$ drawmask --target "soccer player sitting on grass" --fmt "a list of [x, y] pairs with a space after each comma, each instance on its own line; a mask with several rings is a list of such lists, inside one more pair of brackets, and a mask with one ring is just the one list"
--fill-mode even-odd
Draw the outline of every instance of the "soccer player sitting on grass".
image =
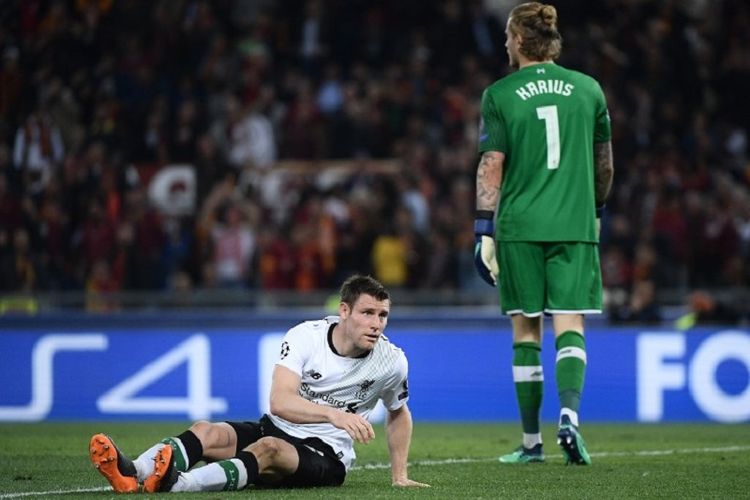
[[[412, 431], [412, 419], [408, 407], [407, 360], [402, 350], [393, 345], [383, 334], [390, 308], [390, 295], [374, 278], [356, 275], [346, 280], [341, 289], [339, 315], [301, 323], [286, 332], [273, 374], [269, 413], [256, 422], [196, 422], [185, 432], [154, 445], [134, 460], [125, 457], [106, 434], [96, 434], [91, 438], [89, 451], [92, 464], [110, 483], [116, 492], [138, 492], [140, 482], [144, 492], [184, 492], [238, 490], [250, 485], [289, 487], [338, 486], [342, 484], [355, 459], [353, 442], [368, 443], [374, 438], [374, 430], [367, 418], [381, 399], [388, 410], [386, 427], [393, 487], [427, 486], [408, 478], [407, 461]], [[209, 464], [193, 468], [201, 460]]]

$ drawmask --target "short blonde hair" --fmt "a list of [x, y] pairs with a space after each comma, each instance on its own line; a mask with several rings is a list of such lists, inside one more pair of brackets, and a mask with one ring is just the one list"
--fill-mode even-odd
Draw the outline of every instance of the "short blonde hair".
[[537, 2], [528, 2], [517, 6], [510, 12], [509, 25], [510, 30], [513, 35], [520, 35], [521, 39], [519, 50], [524, 56], [534, 61], [538, 61], [550, 59], [554, 60], [559, 57], [562, 47], [562, 39], [557, 27], [557, 12], [554, 6]]

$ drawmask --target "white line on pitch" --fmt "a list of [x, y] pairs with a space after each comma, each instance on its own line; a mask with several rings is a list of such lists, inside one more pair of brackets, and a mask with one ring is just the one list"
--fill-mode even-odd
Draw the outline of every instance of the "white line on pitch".
[[[706, 453], [737, 452], [750, 450], [750, 446], [729, 446], [725, 447], [697, 448], [665, 450], [609, 452], [590, 453], [591, 457], [598, 458], [633, 456], [661, 456], [677, 454]], [[24, 492], [4, 494], [0, 494], [0, 499], [8, 499], [37, 496], [61, 495], [79, 493], [112, 491], [108, 486], [99, 488], [92, 488], [65, 490], [55, 490], [39, 492]], [[454, 464], [474, 463], [496, 461], [496, 457], [489, 458], [463, 458], [414, 461], [409, 463], [410, 466], [434, 466]], [[363, 470], [386, 469], [390, 468], [390, 464], [381, 463], [377, 464], [366, 464], [355, 466], [352, 470]]]
[[24, 492], [5, 494], [0, 494], [0, 499], [5, 499], [26, 497], [35, 496], [60, 495], [77, 493], [100, 492], [113, 490], [109, 487], [100, 487], [98, 488], [86, 488], [66, 490], [55, 490], [40, 492]]
[[[598, 452], [590, 453], [590, 457], [597, 458], [617, 457], [632, 456], [660, 456], [677, 454], [706, 453], [737, 452], [750, 450], [750, 446], [728, 446], [726, 447], [698, 448], [665, 450], [641, 451], [605, 452]], [[414, 461], [409, 463], [410, 466], [428, 466], [496, 461], [498, 457], [491, 457], [489, 458], [465, 458], [434, 460]], [[390, 468], [390, 464], [364, 464], [359, 466], [355, 466], [353, 470], [364, 469], [385, 469]]]

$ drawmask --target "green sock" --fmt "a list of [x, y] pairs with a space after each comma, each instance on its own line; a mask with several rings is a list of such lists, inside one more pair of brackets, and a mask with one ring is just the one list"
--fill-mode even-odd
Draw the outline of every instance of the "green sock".
[[541, 362], [541, 348], [539, 344], [532, 342], [520, 342], [513, 345], [514, 352], [513, 365], [513, 378], [519, 407], [522, 421], [523, 434], [538, 434], [540, 430], [540, 411], [543, 394], [543, 372]]
[[178, 471], [183, 472], [188, 470], [193, 464], [189, 463], [188, 454], [183, 444], [179, 438], [175, 437], [168, 437], [170, 438], [165, 438], [160, 442], [172, 447], [173, 451], [173, 460], [175, 461], [175, 465]]
[[585, 339], [579, 332], [570, 330], [564, 332], [556, 338], [556, 348], [557, 352], [556, 365], [556, 380], [562, 413], [574, 413], [573, 423], [577, 426], [577, 415], [584, 383], [586, 364]]

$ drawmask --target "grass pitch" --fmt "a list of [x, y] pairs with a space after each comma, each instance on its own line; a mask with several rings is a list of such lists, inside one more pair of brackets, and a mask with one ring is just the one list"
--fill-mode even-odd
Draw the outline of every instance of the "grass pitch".
[[[381, 498], [409, 499], [414, 498], [479, 499], [516, 498], [675, 498], [750, 498], [750, 425], [690, 424], [669, 425], [607, 424], [585, 424], [582, 428], [593, 462], [593, 466], [566, 466], [554, 439], [556, 428], [549, 424], [543, 428], [548, 463], [518, 466], [500, 464], [496, 457], [515, 448], [521, 438], [518, 424], [431, 424], [416, 422], [410, 456], [410, 476], [415, 480], [432, 484], [430, 489], [396, 489], [391, 487], [387, 448], [382, 427], [376, 428], [377, 440], [369, 445], [357, 447], [358, 462], [342, 487], [299, 490], [267, 490], [169, 495], [168, 498], [282, 498], [286, 499]], [[88, 438], [96, 432], [106, 432], [114, 438], [124, 453], [134, 456], [165, 436], [176, 435], [187, 427], [186, 423], [97, 423], [0, 424], [0, 498], [112, 498], [114, 494], [104, 479], [90, 465], [87, 455]]]

